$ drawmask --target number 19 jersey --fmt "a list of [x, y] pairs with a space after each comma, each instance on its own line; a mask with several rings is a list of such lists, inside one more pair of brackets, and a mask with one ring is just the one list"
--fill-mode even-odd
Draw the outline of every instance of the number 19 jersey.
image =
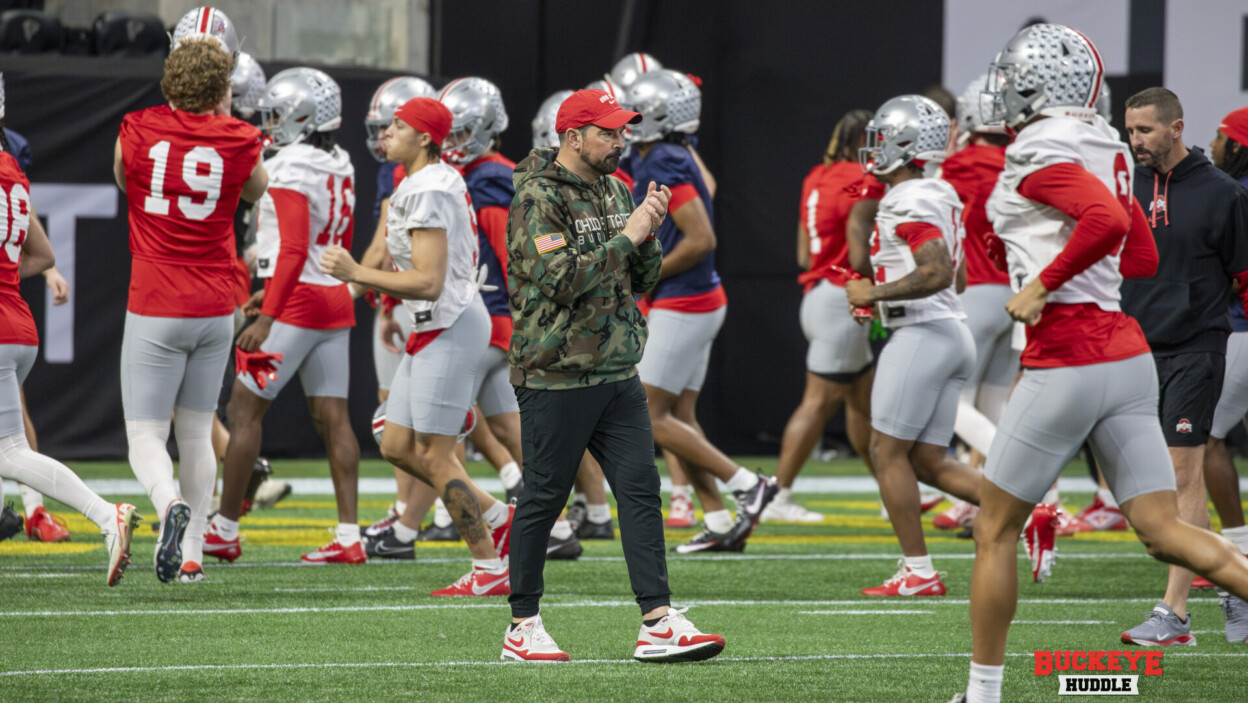
[[127, 310], [143, 316], [189, 318], [228, 315], [235, 309], [231, 274], [235, 253], [233, 218], [245, 183], [259, 159], [261, 144], [259, 129], [233, 117], [193, 114], [163, 105], [127, 114], [121, 126], [120, 139], [129, 209], [130, 247], [133, 259]]

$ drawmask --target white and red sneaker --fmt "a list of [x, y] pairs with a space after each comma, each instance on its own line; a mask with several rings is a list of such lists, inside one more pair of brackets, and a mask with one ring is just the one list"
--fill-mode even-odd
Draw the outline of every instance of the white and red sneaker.
[[107, 580], [108, 586], [116, 586], [124, 578], [124, 570], [131, 562], [130, 547], [133, 533], [142, 519], [133, 505], [125, 503], [115, 504], [115, 515], [112, 523], [101, 531], [104, 538], [109, 558]]
[[695, 516], [693, 504], [690, 498], [683, 495], [673, 494], [670, 499], [669, 506], [669, 515], [665, 522], [665, 527], [672, 528], [690, 528], [694, 526]]
[[868, 596], [883, 597], [899, 596], [903, 597], [924, 596], [946, 596], [946, 589], [938, 573], [931, 577], [921, 577], [911, 571], [902, 560], [899, 560], [899, 570], [889, 579], [880, 586], [862, 589], [861, 593]]
[[50, 513], [42, 506], [38, 506], [26, 521], [25, 525], [27, 536], [30, 541], [53, 543], [69, 541], [71, 536], [65, 525], [65, 521], [61, 518]]
[[214, 522], [210, 521], [205, 532], [203, 550], [204, 556], [211, 556], [231, 563], [241, 556], [241, 537], [236, 537], [230, 541], [220, 535]]
[[1101, 499], [1098, 494], [1091, 503], [1075, 516], [1091, 526], [1096, 531], [1127, 531], [1129, 527], [1127, 520], [1119, 508], [1107, 506]]
[[540, 615], [523, 620], [514, 627], [509, 627], [505, 635], [501, 658], [505, 660], [526, 661], [564, 662], [570, 661], [569, 655], [560, 649], [544, 628]]
[[644, 662], [675, 662], [700, 661], [712, 658], [722, 652], [725, 646], [725, 638], [720, 635], [703, 633], [684, 616], [685, 609], [672, 609], [653, 626], [641, 625], [634, 656], [636, 660]]
[[508, 510], [508, 516], [506, 522], [498, 527], [492, 528], [491, 534], [492, 541], [500, 559], [504, 559], [505, 565], [508, 561], [510, 538], [510, 534], [515, 512], [515, 506], [509, 504], [507, 508]]
[[921, 492], [920, 497], [920, 507], [921, 513], [925, 513], [931, 510], [945, 500], [944, 493], [932, 491], [934, 492]]
[[933, 520], [933, 526], [938, 529], [945, 530], [956, 530], [971, 527], [978, 512], [979, 508], [973, 504], [957, 499], [950, 508], [939, 514]]
[[1034, 509], [1024, 529], [1024, 538], [1027, 552], [1031, 562], [1033, 578], [1036, 583], [1044, 583], [1050, 574], [1057, 557], [1055, 542], [1057, 533], [1058, 513], [1057, 506], [1050, 504], [1038, 504]]
[[1057, 536], [1070, 536], [1081, 533], [1095, 531], [1095, 529], [1092, 525], [1076, 515], [1072, 515], [1059, 506], [1057, 508], [1057, 523], [1056, 528]]
[[362, 564], [367, 562], [367, 556], [364, 550], [362, 542], [358, 541], [349, 546], [344, 547], [336, 539], [327, 545], [323, 546], [312, 552], [301, 556], [301, 560], [306, 563], [321, 564], [335, 563], [340, 564]]
[[483, 569], [474, 568], [448, 587], [430, 592], [430, 596], [506, 596], [511, 594], [510, 588], [509, 571], [505, 568], [501, 574], [495, 574]]

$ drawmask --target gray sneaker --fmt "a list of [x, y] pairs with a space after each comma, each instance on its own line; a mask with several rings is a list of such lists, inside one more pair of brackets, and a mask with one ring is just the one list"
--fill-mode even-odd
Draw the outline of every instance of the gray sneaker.
[[1226, 617], [1225, 634], [1228, 642], [1248, 642], [1248, 602], [1235, 596], [1227, 594], [1220, 597], [1219, 603]]
[[1121, 639], [1123, 643], [1145, 646], [1194, 645], [1197, 641], [1191, 633], [1191, 614], [1189, 613], [1186, 622], [1180, 620], [1169, 606], [1163, 602], [1157, 604], [1141, 625], [1122, 633]]

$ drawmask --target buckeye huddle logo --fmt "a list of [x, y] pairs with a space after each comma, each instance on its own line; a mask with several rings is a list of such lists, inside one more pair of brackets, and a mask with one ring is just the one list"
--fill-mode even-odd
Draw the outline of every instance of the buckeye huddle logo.
[[[1132, 650], [1128, 651], [1034, 651], [1034, 675], [1047, 676], [1059, 673], [1059, 695], [1139, 695], [1139, 674], [1127, 674], [1118, 672], [1141, 672], [1146, 676], [1159, 676], [1163, 675], [1162, 660], [1164, 652], [1157, 650]], [[1066, 674], [1060, 672], [1082, 672]]]

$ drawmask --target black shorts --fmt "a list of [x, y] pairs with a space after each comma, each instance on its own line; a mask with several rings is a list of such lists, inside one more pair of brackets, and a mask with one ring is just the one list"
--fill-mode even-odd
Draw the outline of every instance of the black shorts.
[[1159, 381], [1159, 418], [1167, 445], [1171, 447], [1202, 447], [1208, 439], [1216, 406], [1222, 390], [1225, 367], [1225, 355], [1215, 352], [1192, 352], [1154, 357]]

